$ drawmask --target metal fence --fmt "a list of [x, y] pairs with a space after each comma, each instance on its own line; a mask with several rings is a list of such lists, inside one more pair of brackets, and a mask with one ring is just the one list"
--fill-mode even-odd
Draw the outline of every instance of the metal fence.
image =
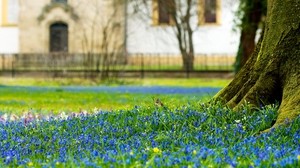
[[184, 70], [182, 58], [178, 55], [170, 54], [138, 54], [130, 55], [110, 53], [88, 54], [56, 53], [49, 53], [47, 54], [0, 54], [0, 72], [5, 75], [18, 76], [29, 76], [27, 75], [36, 76], [63, 77], [69, 77], [73, 76], [80, 77], [96, 77], [100, 74], [106, 72], [110, 75], [115, 76], [141, 77], [150, 76], [162, 76], [168, 74], [175, 76], [178, 74], [189, 77], [192, 74], [199, 74], [205, 72], [216, 72], [225, 73], [233, 71], [233, 65], [235, 58], [229, 55], [196, 55], [194, 61], [193, 70]]

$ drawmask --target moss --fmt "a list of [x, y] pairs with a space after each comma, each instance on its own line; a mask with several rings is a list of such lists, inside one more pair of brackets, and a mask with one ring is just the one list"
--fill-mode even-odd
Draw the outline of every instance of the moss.
[[265, 35], [262, 49], [259, 55], [259, 59], [261, 57], [268, 57], [275, 48], [280, 41], [287, 35], [290, 30], [298, 28], [300, 23], [300, 14], [299, 16], [300, 10], [300, 4], [299, 0], [293, 0], [286, 2], [283, 0], [269, 0], [268, 3], [269, 3], [268, 8], [267, 27], [267, 31]]
[[225, 103], [231, 107], [237, 110], [246, 102], [256, 106], [269, 104], [277, 102], [281, 103], [280, 105], [278, 118], [274, 126], [284, 123], [286, 119], [293, 119], [300, 114], [300, 61], [299, 62], [300, 54], [299, 46], [300, 32], [300, 0], [291, 0], [287, 1], [279, 0], [269, 0], [269, 8], [267, 21], [261, 46], [258, 46], [252, 57], [252, 61], [248, 62], [236, 76], [232, 83], [222, 90], [217, 96], [225, 99]]

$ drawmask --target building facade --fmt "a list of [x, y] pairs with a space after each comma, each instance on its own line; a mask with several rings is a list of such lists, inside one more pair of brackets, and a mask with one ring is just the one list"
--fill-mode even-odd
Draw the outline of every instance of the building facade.
[[[194, 32], [193, 36], [195, 53], [199, 55], [229, 55], [234, 56], [237, 50], [239, 41], [239, 34], [233, 31], [234, 25], [234, 13], [238, 5], [236, 1], [228, 0], [194, 0], [193, 9], [192, 9], [190, 22]], [[168, 11], [165, 10], [164, 4], [171, 0], [153, 0], [137, 13], [134, 7], [129, 7], [128, 12], [130, 17], [128, 17], [128, 27], [127, 31], [128, 35], [127, 43], [128, 41], [127, 49], [129, 53], [161, 53], [180, 54], [176, 32], [176, 28], [172, 22], [172, 18], [168, 15]], [[184, 11], [186, 7], [182, 7]]]
[[15, 53], [19, 52], [19, 37], [18, 18], [19, 20], [18, 13], [19, 7], [18, 0], [0, 0], [0, 53]]
[[[124, 8], [120, 5], [116, 5], [113, 1], [93, 0], [85, 1], [87, 0], [20, 0], [19, 22], [18, 26], [19, 30], [19, 38], [20, 52], [25, 53], [36, 53], [59, 52], [66, 52], [73, 53], [102, 52], [105, 45], [112, 47], [112, 44], [118, 43], [116, 39], [124, 36], [123, 22], [124, 18], [122, 11]], [[110, 37], [109, 41], [106, 37]]]
[[[171, 18], [166, 10], [163, 2], [170, 1], [154, 0], [148, 0], [146, 5], [137, 12], [134, 3], [116, 0], [0, 0], [0, 11], [0, 53], [39, 53], [58, 52], [81, 53], [92, 53], [119, 51], [124, 51], [124, 47], [128, 54], [135, 54], [139, 53], [150, 54], [170, 54], [179, 55], [178, 43], [176, 39], [176, 32]], [[237, 5], [230, 0], [193, 0], [197, 3], [193, 7], [194, 13], [190, 20], [194, 31], [193, 41], [196, 54], [213, 55], [235, 55], [237, 49], [239, 38], [239, 34], [232, 32], [234, 15]]]

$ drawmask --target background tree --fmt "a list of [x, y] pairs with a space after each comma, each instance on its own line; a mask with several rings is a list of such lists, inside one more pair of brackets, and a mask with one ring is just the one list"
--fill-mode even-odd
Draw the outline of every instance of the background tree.
[[[96, 69], [97, 74], [89, 73], [85, 73], [85, 77], [90, 77], [94, 78], [96, 74], [98, 76], [103, 80], [112, 79], [116, 77], [117, 73], [109, 73], [112, 71], [116, 72], [117, 68], [119, 68], [121, 62], [126, 58], [122, 55], [125, 49], [125, 41], [120, 40], [120, 36], [122, 37], [124, 33], [124, 18], [123, 13], [125, 0], [114, 0], [108, 1], [90, 0], [90, 6], [85, 7], [85, 10], [93, 10], [93, 15], [90, 16], [91, 20], [81, 20], [81, 27], [78, 28], [79, 36], [80, 36], [82, 49], [85, 55], [84, 66], [86, 68], [86, 72], [91, 72]], [[81, 5], [85, 4], [85, 0], [77, 0], [77, 5]], [[111, 9], [104, 12], [102, 6], [107, 5], [107, 9]], [[84, 13], [88, 13], [87, 11]]]
[[[169, 0], [165, 0], [164, 4], [165, 3], [169, 3], [165, 5], [169, 11], [172, 21], [174, 21], [176, 37], [178, 42], [178, 46], [180, 50], [183, 62], [183, 69], [188, 71], [193, 70], [194, 62], [194, 48], [193, 35], [194, 31], [191, 25], [191, 18], [193, 15], [193, 11], [192, 9], [193, 5], [196, 5], [196, 2], [192, 0], [181, 1]], [[159, 0], [162, 1], [164, 0]]]
[[223, 102], [227, 105], [237, 110], [246, 102], [250, 103], [255, 107], [279, 102], [279, 105], [278, 117], [273, 127], [283, 123], [287, 120], [292, 120], [300, 114], [300, 29], [300, 0], [268, 0], [268, 11], [264, 31], [261, 39], [258, 43], [255, 50], [250, 58], [228, 86], [221, 90], [214, 98]]
[[[198, 0], [154, 0], [158, 4], [155, 10], [159, 10], [167, 12], [169, 16], [171, 21], [169, 24], [172, 26], [175, 33], [178, 44], [178, 47], [182, 57], [183, 65], [183, 69], [188, 71], [193, 70], [194, 60], [194, 44], [193, 37], [194, 33], [198, 26], [197, 24], [193, 24], [192, 19], [193, 17], [198, 16]], [[133, 5], [135, 9], [136, 13], [142, 14], [147, 17], [152, 17], [152, 12], [148, 11], [149, 12], [143, 12], [142, 13], [143, 9], [147, 9], [151, 8], [154, 2], [153, 0], [129, 0]], [[157, 17], [160, 19], [160, 16]]]
[[[257, 33], [259, 26], [263, 24], [263, 18], [265, 17], [267, 9], [267, 0], [239, 0], [239, 8], [237, 12], [237, 14], [238, 26], [241, 31], [240, 40], [240, 42], [236, 58], [235, 67], [235, 71], [238, 72], [242, 66], [244, 66], [246, 62], [247, 61], [254, 50], [255, 46], [255, 41]], [[262, 25], [261, 28], [263, 27]]]

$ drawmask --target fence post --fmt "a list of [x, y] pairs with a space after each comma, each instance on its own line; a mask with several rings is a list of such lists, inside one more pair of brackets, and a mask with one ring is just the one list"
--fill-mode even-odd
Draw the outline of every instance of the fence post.
[[5, 67], [5, 61], [4, 54], [1, 55], [1, 59], [2, 65], [1, 70], [4, 71]]
[[83, 74], [85, 79], [87, 79], [87, 63], [88, 59], [87, 59], [89, 52], [85, 53], [83, 53], [83, 62], [82, 60], [83, 66]]
[[162, 60], [164, 56], [158, 55], [157, 59], [158, 57], [158, 70], [161, 71], [161, 58]]
[[12, 60], [11, 65], [12, 63], [11, 68], [11, 73], [13, 79], [15, 76], [15, 62], [16, 56], [14, 53], [12, 56]]
[[141, 78], [144, 79], [144, 57], [141, 53], [140, 58], [141, 56]]
[[188, 59], [186, 63], [187, 64], [186, 67], [186, 78], [189, 78], [190, 64], [190, 59]]

